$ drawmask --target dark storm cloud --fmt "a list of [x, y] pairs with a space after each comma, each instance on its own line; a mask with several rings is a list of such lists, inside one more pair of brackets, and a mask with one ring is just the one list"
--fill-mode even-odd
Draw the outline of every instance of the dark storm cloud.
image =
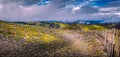
[[83, 6], [82, 8], [82, 12], [85, 13], [85, 12], [88, 13], [94, 13], [98, 12], [98, 9], [92, 7], [87, 5], [88, 6]]

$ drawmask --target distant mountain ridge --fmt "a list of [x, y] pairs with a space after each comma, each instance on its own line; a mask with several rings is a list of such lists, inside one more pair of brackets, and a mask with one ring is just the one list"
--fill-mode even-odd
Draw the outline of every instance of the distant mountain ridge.
[[84, 24], [100, 24], [104, 22], [106, 20], [76, 20], [78, 21], [74, 21], [73, 23]]

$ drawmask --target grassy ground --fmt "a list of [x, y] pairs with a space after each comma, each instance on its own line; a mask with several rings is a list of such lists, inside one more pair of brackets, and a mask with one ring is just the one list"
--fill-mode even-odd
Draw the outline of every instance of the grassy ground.
[[108, 52], [108, 50], [112, 50], [108, 48], [105, 47], [111, 47], [109, 43], [113, 44], [113, 42], [115, 42], [115, 48], [117, 52], [116, 55], [120, 56], [119, 55], [119, 44], [117, 40], [119, 39], [119, 35], [118, 37], [119, 32], [117, 33], [117, 38], [110, 35], [114, 35], [113, 30], [107, 30], [107, 28], [101, 26], [95, 25], [81, 25], [77, 24], [73, 25], [62, 24], [60, 23], [61, 28], [57, 29], [51, 28], [44, 26], [40, 26], [32, 25], [34, 26], [29, 25], [12, 23], [0, 22], [0, 57], [110, 57], [107, 55], [109, 55], [111, 51]]

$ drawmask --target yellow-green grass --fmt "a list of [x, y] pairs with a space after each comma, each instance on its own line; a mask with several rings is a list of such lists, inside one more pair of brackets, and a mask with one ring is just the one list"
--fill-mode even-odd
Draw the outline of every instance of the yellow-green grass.
[[58, 24], [59, 24], [61, 29], [70, 30], [81, 30], [85, 31], [94, 30], [98, 30], [103, 31], [101, 30], [105, 30], [109, 29], [103, 26], [97, 25], [90, 25], [78, 24], [69, 24], [57, 23]]
[[82, 29], [82, 30], [86, 31], [93, 30], [101, 30], [99, 31], [103, 30], [107, 30], [107, 28], [99, 25], [81, 25]]
[[11, 23], [0, 22], [0, 34], [2, 34], [6, 37], [4, 38], [11, 37], [17, 40], [19, 40], [21, 38], [25, 39], [26, 41], [30, 42], [35, 40], [36, 41], [49, 43], [49, 42], [61, 40], [56, 36], [58, 35], [53, 35], [55, 34], [50, 32], [52, 32], [51, 29], [44, 27], [37, 26], [23, 25]]

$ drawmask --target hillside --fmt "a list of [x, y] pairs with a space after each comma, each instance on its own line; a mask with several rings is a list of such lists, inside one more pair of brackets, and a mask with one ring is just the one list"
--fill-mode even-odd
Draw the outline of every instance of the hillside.
[[66, 23], [60, 22], [56, 22], [52, 21], [54, 22], [44, 21], [40, 21], [42, 22], [13, 22], [16, 23], [21, 24], [30, 25], [41, 26], [51, 28], [58, 29], [71, 30], [105, 30], [109, 28], [102, 26], [104, 25], [94, 25], [96, 24], [88, 25], [75, 23]]
[[[37, 23], [39, 25], [29, 23], [26, 24], [16, 23], [0, 22], [0, 57], [108, 57], [112, 56], [116, 57], [120, 55], [120, 46], [119, 42], [120, 38], [120, 31], [116, 29], [109, 29], [105, 27], [97, 25], [88, 25], [72, 24], [56, 23], [52, 24], [52, 25], [48, 23], [47, 24], [43, 23], [41, 25]], [[56, 24], [60, 27], [58, 28], [57, 26], [56, 28]]]

